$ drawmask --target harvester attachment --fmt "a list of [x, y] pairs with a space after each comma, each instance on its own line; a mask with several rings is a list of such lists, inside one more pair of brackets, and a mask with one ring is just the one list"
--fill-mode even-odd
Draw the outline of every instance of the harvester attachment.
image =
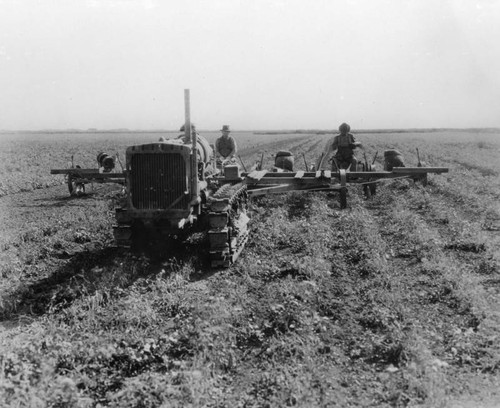
[[415, 180], [420, 180], [426, 177], [429, 172], [438, 174], [448, 172], [448, 168], [434, 167], [395, 167], [390, 171], [376, 171], [370, 166], [362, 171], [353, 171], [342, 169], [337, 171], [321, 170], [314, 172], [306, 172], [302, 171], [277, 173], [264, 170], [243, 174], [244, 182], [247, 186], [249, 196], [258, 196], [275, 193], [281, 193], [289, 191], [339, 191], [340, 208], [345, 208], [347, 204], [347, 194], [349, 185], [360, 184], [364, 187], [365, 195], [369, 197], [375, 193], [375, 185], [384, 179], [407, 178]]

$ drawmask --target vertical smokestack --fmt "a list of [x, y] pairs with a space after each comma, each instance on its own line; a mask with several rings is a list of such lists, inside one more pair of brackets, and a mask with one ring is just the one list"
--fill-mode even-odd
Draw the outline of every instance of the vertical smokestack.
[[[184, 92], [185, 108], [185, 125], [186, 139], [191, 141], [192, 146], [191, 155], [191, 200], [198, 196], [198, 177], [197, 148], [197, 139], [195, 135], [194, 138], [191, 131], [190, 108], [190, 90], [185, 88]], [[189, 139], [186, 138], [189, 137]]]

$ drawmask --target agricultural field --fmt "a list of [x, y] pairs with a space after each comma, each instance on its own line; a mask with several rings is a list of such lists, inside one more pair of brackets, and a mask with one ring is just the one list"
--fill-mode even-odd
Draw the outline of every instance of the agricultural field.
[[[286, 193], [251, 200], [251, 237], [237, 263], [227, 270], [209, 270], [206, 249], [203, 233], [194, 234], [182, 241], [171, 238], [155, 253], [130, 252], [113, 246], [114, 204], [121, 195], [121, 186], [109, 184], [88, 188], [86, 197], [70, 197], [62, 175], [50, 175], [50, 168], [65, 168], [71, 160], [83, 167], [95, 167], [97, 152], [118, 153], [123, 161], [126, 146], [158, 140], [162, 133], [0, 134], [0, 345], [0, 407], [13, 407], [499, 407], [500, 402], [500, 131], [451, 131], [354, 134], [364, 147], [356, 153], [382, 168], [383, 150], [394, 147], [402, 152], [407, 166], [417, 166], [416, 148], [427, 166], [449, 167], [449, 173], [431, 176], [426, 186], [404, 179], [381, 182], [374, 197], [366, 201], [360, 187], [349, 188], [347, 209], [341, 210], [334, 193]], [[317, 159], [330, 135], [314, 133], [274, 134], [235, 133], [242, 162], [248, 167], [263, 157], [265, 167], [272, 166], [275, 151], [293, 151], [297, 170]], [[219, 132], [199, 132], [213, 143]]]
[[[0, 197], [9, 194], [54, 186], [64, 182], [61, 178], [50, 175], [50, 168], [66, 168], [71, 167], [72, 159], [74, 165], [79, 165], [84, 168], [97, 168], [96, 156], [100, 151], [112, 155], [118, 153], [122, 161], [125, 160], [125, 150], [127, 146], [157, 141], [160, 137], [175, 138], [180, 132], [116, 132], [100, 133], [96, 132], [84, 133], [40, 133], [0, 133], [0, 173], [3, 177], [0, 181]], [[256, 135], [252, 132], [235, 132], [239, 147], [253, 151], [260, 152], [259, 146], [271, 136], [265, 135]], [[220, 132], [200, 132], [210, 143], [214, 143]], [[283, 134], [272, 136], [275, 142], [291, 139], [289, 135]]]

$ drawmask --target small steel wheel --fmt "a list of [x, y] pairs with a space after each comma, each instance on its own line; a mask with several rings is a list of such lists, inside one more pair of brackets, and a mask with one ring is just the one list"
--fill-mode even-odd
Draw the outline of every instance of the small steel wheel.
[[74, 177], [70, 174], [68, 174], [68, 179], [67, 183], [69, 192], [71, 196], [79, 196], [85, 194], [85, 186], [83, 183], [76, 181]]
[[366, 199], [369, 199], [376, 194], [376, 184], [374, 183], [368, 183], [364, 185], [363, 186], [363, 191]]
[[370, 186], [368, 183], [367, 185], [363, 185], [363, 192], [366, 199], [370, 199], [372, 194], [371, 193]]

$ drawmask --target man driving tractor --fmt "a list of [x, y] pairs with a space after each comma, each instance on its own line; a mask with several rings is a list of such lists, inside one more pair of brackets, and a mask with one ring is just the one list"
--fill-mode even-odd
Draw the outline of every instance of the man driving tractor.
[[222, 130], [221, 128], [222, 135], [216, 140], [215, 147], [216, 154], [220, 157], [223, 162], [228, 162], [233, 160], [234, 162], [237, 151], [237, 146], [235, 141], [233, 137], [229, 135], [230, 133], [229, 125], [223, 125]]
[[316, 170], [320, 170], [324, 160], [328, 157], [330, 153], [336, 150], [336, 152], [332, 159], [332, 171], [336, 171], [339, 169], [346, 169], [350, 168], [355, 171], [357, 164], [357, 160], [354, 155], [354, 149], [358, 147], [362, 147], [361, 143], [355, 141], [354, 136], [350, 133], [350, 126], [343, 122], [339, 127], [340, 134], [337, 135], [327, 142], [324, 151], [316, 163]]

